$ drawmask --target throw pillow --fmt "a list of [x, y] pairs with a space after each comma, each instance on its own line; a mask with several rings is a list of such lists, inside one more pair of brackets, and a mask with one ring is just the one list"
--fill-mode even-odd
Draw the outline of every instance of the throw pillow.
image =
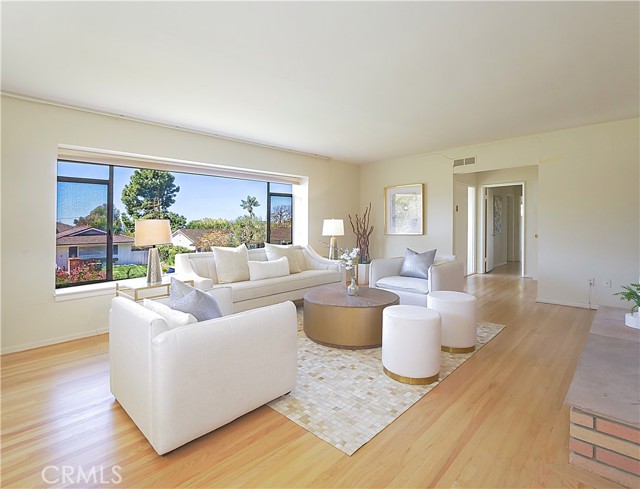
[[249, 280], [248, 253], [247, 247], [243, 244], [235, 248], [223, 247], [212, 247], [215, 259], [218, 279], [218, 283], [229, 283]]
[[170, 329], [198, 322], [197, 319], [191, 314], [176, 310], [175, 310], [164, 304], [148, 299], [144, 299], [142, 305], [146, 308], [162, 316], [166, 321]]
[[292, 246], [284, 245], [276, 245], [265, 243], [265, 250], [268, 260], [271, 261], [279, 259], [287, 256], [289, 264], [289, 269], [290, 273], [299, 273], [304, 269], [304, 265], [300, 263], [299, 256], [299, 250]]
[[437, 249], [435, 249], [422, 253], [418, 253], [408, 248], [407, 247], [401, 269], [400, 276], [411, 277], [424, 279], [428, 279], [428, 271], [434, 261]]
[[216, 299], [213, 296], [202, 291], [194, 288], [172, 277], [170, 288], [170, 307], [176, 310], [191, 314], [199, 321], [203, 321], [223, 317]]
[[288, 258], [286, 256], [279, 259], [271, 261], [250, 261], [248, 262], [250, 278], [252, 281], [289, 275], [290, 271]]

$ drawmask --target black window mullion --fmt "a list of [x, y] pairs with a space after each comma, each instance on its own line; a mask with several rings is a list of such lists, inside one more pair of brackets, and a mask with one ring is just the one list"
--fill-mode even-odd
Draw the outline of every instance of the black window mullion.
[[270, 182], [267, 182], [267, 211], [266, 222], [267, 226], [266, 233], [266, 243], [271, 243], [271, 201]]
[[109, 176], [107, 192], [107, 252], [106, 275], [106, 281], [113, 281], [113, 228], [114, 206], [113, 192], [114, 184], [114, 169], [113, 165], [109, 165]]

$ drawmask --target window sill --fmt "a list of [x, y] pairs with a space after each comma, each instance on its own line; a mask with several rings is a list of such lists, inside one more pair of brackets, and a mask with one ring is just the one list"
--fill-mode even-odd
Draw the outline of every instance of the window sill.
[[110, 282], [106, 283], [94, 284], [61, 289], [57, 289], [54, 294], [56, 302], [66, 301], [108, 295], [115, 296], [115, 289], [116, 285], [115, 282]]

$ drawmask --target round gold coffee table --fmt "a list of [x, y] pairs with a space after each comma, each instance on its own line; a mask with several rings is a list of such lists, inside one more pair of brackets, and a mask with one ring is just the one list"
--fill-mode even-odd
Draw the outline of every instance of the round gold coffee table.
[[325, 345], [340, 348], [359, 349], [380, 347], [382, 342], [382, 312], [385, 307], [399, 303], [399, 297], [395, 294], [381, 289], [361, 287], [358, 296], [348, 296], [346, 286], [339, 284], [317, 287], [304, 295], [304, 330], [307, 337], [316, 342]]

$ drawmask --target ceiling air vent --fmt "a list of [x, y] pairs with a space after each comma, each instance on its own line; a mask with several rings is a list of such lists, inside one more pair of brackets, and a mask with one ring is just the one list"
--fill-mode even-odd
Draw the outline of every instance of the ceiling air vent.
[[455, 167], [456, 167], [475, 164], [476, 162], [476, 157], [466, 157], [468, 158], [455, 159], [453, 165]]

